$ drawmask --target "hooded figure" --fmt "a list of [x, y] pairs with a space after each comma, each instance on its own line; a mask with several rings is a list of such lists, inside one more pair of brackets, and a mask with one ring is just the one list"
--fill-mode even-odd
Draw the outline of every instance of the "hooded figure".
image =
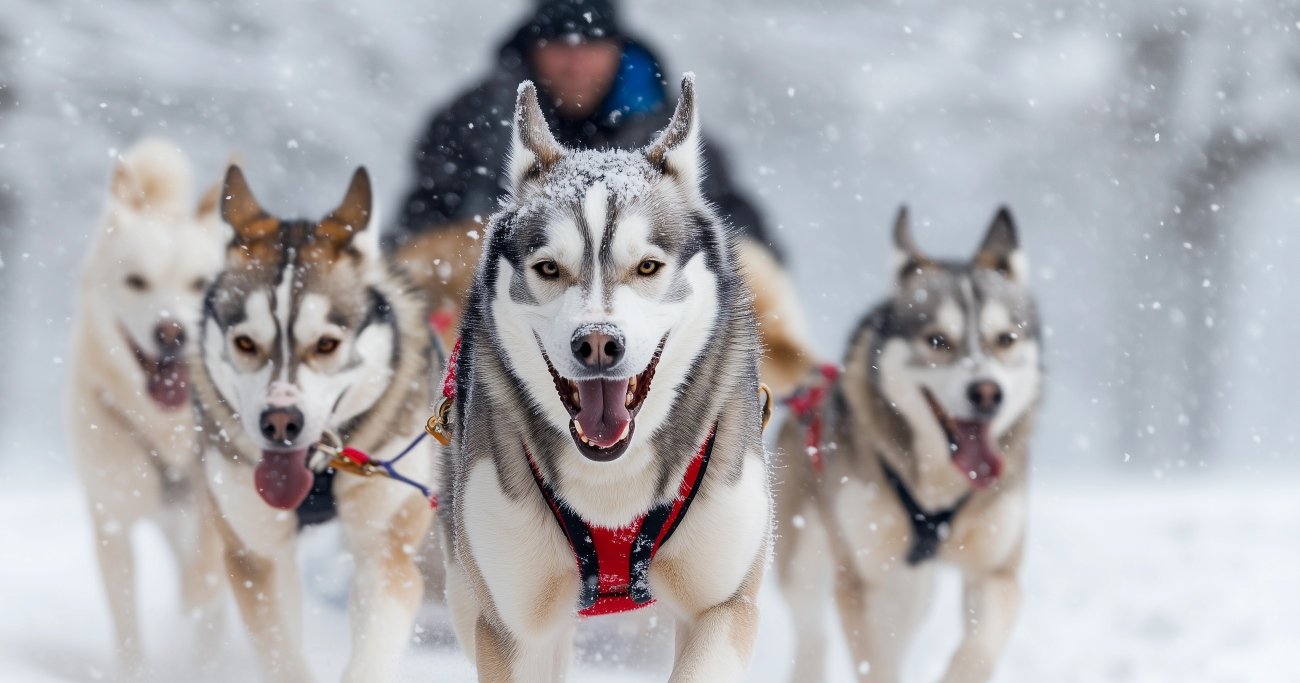
[[[534, 13], [500, 49], [496, 66], [488, 77], [436, 114], [420, 140], [414, 157], [417, 182], [406, 198], [399, 221], [406, 237], [442, 225], [490, 215], [507, 189], [503, 169], [511, 138], [510, 124], [519, 82], [527, 79], [537, 83], [543, 112], [557, 140], [568, 148], [639, 148], [649, 143], [671, 114], [676, 103], [670, 98], [659, 59], [640, 41], [626, 33], [619, 24], [615, 4], [609, 0], [540, 0]], [[761, 217], [750, 202], [735, 189], [720, 152], [704, 136], [703, 157], [708, 171], [702, 187], [704, 194], [741, 233], [774, 251]], [[586, 92], [589, 102], [573, 96], [567, 103], [556, 94], [565, 90]]]

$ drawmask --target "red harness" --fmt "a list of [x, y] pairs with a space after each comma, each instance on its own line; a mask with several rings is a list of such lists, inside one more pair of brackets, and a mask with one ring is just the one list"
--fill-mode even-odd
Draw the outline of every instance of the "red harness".
[[[612, 614], [635, 610], [653, 603], [648, 577], [651, 562], [682, 521], [703, 480], [713, 450], [715, 425], [690, 462], [674, 499], [656, 506], [639, 516], [626, 526], [615, 529], [590, 524], [568, 506], [545, 480], [534, 457], [525, 444], [523, 450], [538, 488], [570, 546], [575, 558], [580, 577], [579, 614], [584, 617]], [[456, 391], [456, 373], [461, 342], [458, 338], [448, 359], [448, 368], [441, 391], [446, 399], [454, 399]]]
[[784, 401], [792, 413], [805, 427], [805, 448], [815, 470], [819, 475], [824, 469], [824, 457], [822, 451], [823, 405], [831, 387], [839, 374], [838, 366], [832, 364], [823, 364], [818, 368], [822, 381], [802, 387]]
[[689, 464], [675, 498], [640, 515], [627, 526], [615, 529], [592, 525], [583, 519], [560, 499], [543, 477], [532, 455], [525, 446], [524, 450], [536, 483], [569, 543], [576, 560], [581, 580], [579, 614], [585, 617], [619, 613], [638, 609], [654, 602], [647, 579], [650, 565], [660, 548], [671, 536], [683, 519], [701, 484], [710, 459], [714, 441], [714, 433], [711, 429], [709, 435]]

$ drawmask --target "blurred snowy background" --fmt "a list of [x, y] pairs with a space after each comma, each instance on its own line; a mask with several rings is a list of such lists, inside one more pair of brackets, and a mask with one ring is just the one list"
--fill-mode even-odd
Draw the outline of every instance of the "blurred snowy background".
[[[696, 71], [705, 126], [730, 152], [734, 173], [769, 214], [810, 317], [819, 351], [837, 358], [849, 328], [886, 287], [887, 226], [899, 201], [911, 204], [918, 241], [934, 254], [970, 254], [996, 205], [1008, 202], [1018, 218], [1047, 327], [1048, 398], [1035, 442], [1037, 471], [1024, 614], [1000, 674], [1003, 681], [1300, 681], [1300, 594], [1292, 577], [1300, 556], [1297, 384], [1300, 380], [1297, 219], [1300, 215], [1300, 4], [1293, 0], [905, 1], [672, 0], [624, 3], [629, 26], [660, 52], [670, 73]], [[0, 613], [0, 666], [26, 680], [92, 680], [109, 666], [107, 614], [94, 573], [87, 521], [64, 450], [60, 405], [75, 273], [98, 219], [113, 157], [146, 133], [172, 137], [195, 158], [199, 177], [215, 181], [232, 151], [242, 154], [260, 198], [277, 213], [319, 215], [356, 164], [369, 166], [389, 216], [409, 183], [411, 146], [431, 109], [481, 76], [529, 2], [398, 1], [348, 4], [306, 1], [7, 0], [0, 8], [0, 489]], [[933, 679], [960, 628], [953, 588], [914, 659], [915, 681]], [[789, 654], [779, 601], [769, 595], [755, 680], [780, 680]], [[152, 651], [169, 647], [172, 577], [155, 570]], [[340, 613], [324, 605], [316, 647], [331, 653], [346, 637]], [[427, 679], [436, 663], [460, 656], [420, 650], [411, 677]]]

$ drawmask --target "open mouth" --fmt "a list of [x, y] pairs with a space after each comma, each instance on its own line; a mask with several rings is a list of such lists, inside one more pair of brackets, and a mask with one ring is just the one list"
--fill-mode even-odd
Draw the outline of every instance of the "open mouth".
[[135, 343], [133, 339], [124, 331], [124, 335], [133, 355], [146, 377], [146, 392], [156, 405], [167, 411], [178, 409], [189, 404], [188, 377], [188, 368], [179, 353], [169, 353], [156, 358], [149, 355]]
[[559, 375], [543, 349], [542, 354], [550, 371], [560, 398], [570, 416], [569, 430], [580, 452], [592, 461], [607, 462], [616, 459], [625, 452], [635, 431], [635, 418], [648, 394], [666, 339], [666, 335], [660, 342], [645, 370], [631, 377], [616, 379], [600, 378], [596, 379], [570, 380]]
[[980, 489], [987, 488], [997, 481], [1003, 468], [1003, 459], [991, 434], [991, 420], [961, 420], [951, 417], [928, 389], [923, 388], [922, 392], [936, 419], [943, 429], [948, 439], [953, 463], [971, 482], [974, 487]]

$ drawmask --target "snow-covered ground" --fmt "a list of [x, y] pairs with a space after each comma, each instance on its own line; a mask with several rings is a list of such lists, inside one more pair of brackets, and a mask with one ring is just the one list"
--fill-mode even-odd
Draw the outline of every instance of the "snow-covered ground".
[[[1121, 683], [1291, 683], [1300, 680], [1300, 582], [1295, 568], [1300, 565], [1300, 476], [1269, 481], [1198, 479], [1155, 486], [1049, 479], [1034, 488], [1021, 617], [997, 678], [998, 682]], [[0, 679], [33, 683], [103, 680], [112, 673], [108, 617], [95, 566], [87, 513], [78, 489], [65, 476], [38, 484], [30, 474], [0, 473], [0, 558]], [[201, 671], [189, 671], [193, 639], [177, 607], [175, 575], [158, 534], [144, 526], [136, 535], [142, 549], [140, 567], [146, 646], [157, 670], [151, 681], [245, 681], [255, 674], [250, 649], [232, 614], [218, 664]], [[334, 680], [348, 650], [347, 624], [336, 580], [323, 580], [338, 563], [329, 556], [334, 539], [326, 528], [304, 542], [304, 571], [315, 587], [306, 607], [306, 642], [320, 681]], [[582, 635], [587, 644], [576, 681], [662, 681], [667, 655], [665, 633], [643, 640], [598, 619]], [[910, 653], [907, 683], [935, 681], [960, 633], [957, 576], [942, 575], [933, 613]], [[402, 666], [402, 681], [471, 680], [472, 669], [451, 642], [444, 614], [429, 608], [421, 619], [422, 634]], [[770, 582], [763, 591], [760, 638], [750, 680], [786, 681], [792, 649], [784, 604]], [[833, 648], [835, 680], [850, 680], [848, 656], [839, 642]]]

